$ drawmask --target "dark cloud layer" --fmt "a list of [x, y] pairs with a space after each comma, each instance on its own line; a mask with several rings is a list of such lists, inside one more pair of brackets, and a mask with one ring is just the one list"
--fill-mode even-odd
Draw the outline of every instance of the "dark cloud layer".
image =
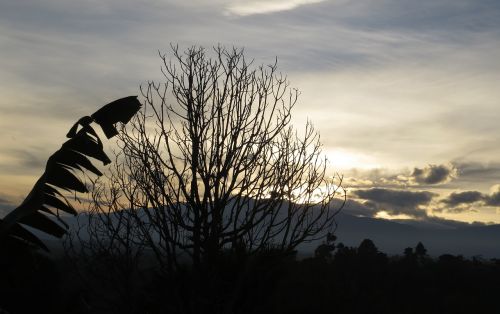
[[426, 191], [413, 191], [377, 188], [370, 188], [372, 189], [358, 190], [353, 192], [356, 197], [369, 201], [370, 207], [375, 208], [379, 211], [385, 211], [391, 215], [405, 214], [414, 217], [421, 217], [426, 216], [426, 212], [419, 207], [430, 203], [436, 194]]
[[350, 175], [354, 178], [348, 177], [346, 181], [352, 187], [359, 187], [357, 188], [368, 187], [391, 188], [397, 189], [406, 188], [417, 185], [418, 186], [433, 186], [447, 183], [458, 177], [459, 169], [451, 164], [446, 164], [434, 165], [432, 164], [422, 168], [415, 167], [412, 171], [405, 170], [393, 171], [395, 170], [389, 171], [389, 169], [380, 169], [376, 168], [365, 171], [356, 169], [351, 169]]
[[435, 194], [427, 191], [417, 191], [417, 192], [402, 190], [398, 190], [378, 188], [372, 188], [370, 189], [353, 191], [355, 195], [360, 198], [373, 201], [378, 203], [382, 203], [402, 207], [413, 207], [428, 204], [432, 199]]
[[[387, 204], [390, 200], [385, 203], [368, 200], [369, 201], [355, 200], [349, 200], [343, 209], [343, 213], [360, 217], [367, 217], [376, 218], [379, 212], [383, 211], [392, 216], [403, 214], [412, 217], [407, 219], [397, 219], [398, 222], [413, 225], [417, 227], [425, 227], [441, 229], [452, 229], [471, 226], [483, 226], [489, 224], [485, 222], [475, 221], [471, 223], [430, 215], [421, 207], [416, 206], [412, 207], [404, 207]], [[468, 192], [458, 193], [449, 198], [448, 202], [455, 201], [456, 205], [446, 204], [445, 208], [435, 210], [435, 212], [458, 213], [469, 211], [475, 211], [472, 206], [475, 204], [486, 204], [491, 198], [475, 191], [466, 191]], [[424, 201], [429, 198], [425, 197], [416, 197], [422, 199], [421, 206], [431, 203]], [[393, 196], [397, 194], [397, 200], [405, 193], [396, 193], [398, 192], [394, 193], [384, 193]], [[397, 201], [392, 203], [400, 204], [403, 202]], [[480, 199], [476, 202], [474, 202], [475, 199]], [[411, 202], [415, 204], [420, 202]]]
[[484, 198], [483, 194], [477, 191], [466, 191], [464, 192], [457, 192], [451, 193], [448, 197], [441, 201], [441, 202], [453, 207], [464, 204], [469, 204], [473, 203], [478, 202], [484, 199]]
[[[375, 217], [378, 210], [376, 204], [368, 201], [363, 203], [359, 201], [351, 199], [348, 199], [342, 209], [342, 212], [350, 214], [350, 215], [366, 217]], [[335, 200], [333, 204], [334, 208], [338, 208], [339, 203], [340, 205], [340, 200]]]
[[447, 206], [443, 208], [437, 209], [437, 211], [440, 211], [456, 213], [475, 210], [474, 209], [473, 205], [477, 207], [479, 206], [483, 206], [500, 207], [500, 185], [492, 186], [492, 192], [488, 194], [475, 191], [454, 192], [449, 195], [445, 198], [439, 202]]
[[495, 186], [492, 193], [484, 196], [485, 201], [485, 205], [490, 206], [500, 207], [500, 188], [499, 186]]
[[456, 168], [450, 165], [430, 165], [423, 168], [414, 168], [414, 169], [411, 175], [412, 179], [416, 182], [422, 184], [438, 184], [445, 183], [456, 177], [456, 172], [457, 174]]
[[[351, 180], [349, 176], [347, 180], [353, 190], [352, 197], [356, 200], [351, 203], [347, 210], [358, 215], [375, 217], [379, 211], [384, 211], [390, 215], [404, 214], [420, 219], [432, 217], [427, 215], [424, 208], [437, 214], [456, 214], [468, 212], [476, 212], [479, 216], [484, 207], [500, 207], [500, 185], [491, 186], [493, 182], [497, 181], [500, 174], [500, 164], [494, 163], [474, 163], [455, 162], [447, 164], [430, 165], [420, 168], [416, 167], [412, 172], [404, 171], [392, 172], [382, 169], [373, 169], [366, 171], [354, 169], [348, 175], [358, 178]], [[444, 196], [441, 191], [457, 189], [459, 190]], [[478, 190], [465, 190], [470, 185], [478, 186]], [[483, 192], [489, 188], [491, 192], [487, 193]]]

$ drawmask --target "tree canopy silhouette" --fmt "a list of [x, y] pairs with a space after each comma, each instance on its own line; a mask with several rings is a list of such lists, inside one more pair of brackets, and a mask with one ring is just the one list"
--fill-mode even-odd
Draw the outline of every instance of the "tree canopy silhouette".
[[289, 87], [286, 77], [277, 71], [277, 64], [253, 67], [245, 58], [242, 50], [216, 47], [211, 58], [203, 48], [192, 47], [183, 52], [172, 46], [172, 59], [162, 54], [164, 83], [150, 82], [141, 88], [146, 106], [119, 136], [122, 150], [107, 180], [96, 192], [92, 210], [102, 216], [112, 212], [119, 214], [121, 222], [128, 215], [122, 231], [114, 230], [113, 235], [123, 235], [131, 230], [130, 223], [137, 232], [135, 237], [151, 249], [164, 269], [176, 269], [180, 256], [189, 256], [195, 266], [214, 264], [224, 251], [237, 250], [251, 254], [272, 248], [275, 252], [290, 253], [301, 243], [324, 237], [335, 224], [334, 216], [341, 208], [331, 207], [332, 199], [339, 194], [345, 199], [340, 177], [327, 175], [327, 160], [322, 156], [319, 138], [311, 123], [306, 123], [303, 135], [291, 128], [291, 112], [298, 99], [298, 91]]

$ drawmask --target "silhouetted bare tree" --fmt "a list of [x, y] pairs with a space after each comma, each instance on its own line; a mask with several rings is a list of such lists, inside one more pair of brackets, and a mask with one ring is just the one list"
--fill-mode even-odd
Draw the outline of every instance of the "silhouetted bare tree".
[[284, 254], [292, 252], [299, 244], [326, 236], [335, 224], [334, 216], [341, 208], [330, 208], [331, 201], [338, 193], [345, 199], [340, 177], [327, 177], [327, 161], [321, 154], [319, 136], [310, 123], [306, 124], [304, 134], [300, 135], [291, 126], [291, 111], [297, 101], [298, 91], [290, 88], [287, 79], [277, 71], [277, 64], [254, 67], [245, 58], [242, 50], [217, 47], [213, 58], [209, 57], [203, 48], [193, 47], [181, 52], [174, 46], [172, 60], [161, 54], [165, 83], [150, 82], [141, 88], [146, 106], [120, 135], [122, 154], [107, 178], [107, 187], [95, 201], [94, 213], [125, 213], [137, 232], [135, 238], [152, 251], [164, 271], [176, 270], [182, 256], [191, 258], [195, 268], [214, 264], [225, 250], [243, 250], [249, 254], [271, 249]]

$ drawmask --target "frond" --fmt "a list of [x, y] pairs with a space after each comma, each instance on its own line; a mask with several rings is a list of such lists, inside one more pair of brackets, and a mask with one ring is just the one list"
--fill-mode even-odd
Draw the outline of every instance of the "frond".
[[66, 233], [68, 227], [60, 217], [59, 211], [74, 215], [78, 213], [68, 200], [57, 189], [73, 192], [88, 193], [87, 188], [80, 178], [74, 174], [74, 170], [89, 171], [98, 176], [103, 175], [92, 163], [88, 157], [101, 161], [105, 166], [111, 162], [103, 149], [103, 143], [90, 124], [94, 122], [99, 124], [108, 138], [118, 134], [114, 124], [119, 122], [126, 123], [137, 113], [141, 106], [136, 96], [128, 96], [114, 101], [104, 106], [89, 117], [83, 117], [71, 128], [67, 135], [68, 139], [59, 150], [49, 157], [44, 172], [24, 201], [0, 221], [0, 241], [6, 239], [19, 241], [19, 243], [43, 249], [48, 251], [47, 246], [36, 236], [22, 225], [24, 225], [54, 236], [60, 238]]

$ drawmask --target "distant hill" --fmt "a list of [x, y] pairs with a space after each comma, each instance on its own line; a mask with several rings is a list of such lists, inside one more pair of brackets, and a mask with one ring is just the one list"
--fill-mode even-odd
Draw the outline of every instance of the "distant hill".
[[[485, 258], [500, 258], [500, 225], [473, 225], [447, 220], [438, 221], [390, 220], [355, 216], [348, 213], [341, 212], [337, 217], [338, 228], [335, 233], [337, 237], [337, 243], [341, 242], [345, 245], [357, 247], [363, 239], [369, 238], [374, 241], [379, 250], [390, 255], [401, 255], [406, 247], [415, 247], [418, 242], [422, 242], [428, 250], [428, 254], [436, 257], [443, 254], [461, 255], [468, 257], [479, 255]], [[322, 242], [316, 241], [300, 245], [298, 255], [305, 256], [313, 255], [314, 249]], [[38, 232], [33, 231], [46, 241], [49, 246], [59, 253], [61, 249], [60, 240]], [[76, 226], [76, 217], [64, 217], [70, 226]], [[85, 217], [81, 217], [85, 221]]]
[[[426, 221], [412, 221], [406, 220], [398, 221], [354, 216], [346, 213], [340, 213], [337, 217], [338, 227], [336, 233], [338, 240], [348, 246], [358, 246], [361, 241], [366, 238], [372, 239], [380, 250], [391, 255], [396, 254], [402, 254], [405, 247], [414, 247], [419, 241], [423, 243], [431, 256], [437, 256], [447, 253], [456, 255], [460, 254], [469, 257], [477, 255], [481, 255], [486, 258], [500, 257], [500, 225], [487, 225], [480, 226], [449, 222], [449, 224], [439, 224]], [[312, 252], [314, 244], [310, 244], [303, 249]]]

